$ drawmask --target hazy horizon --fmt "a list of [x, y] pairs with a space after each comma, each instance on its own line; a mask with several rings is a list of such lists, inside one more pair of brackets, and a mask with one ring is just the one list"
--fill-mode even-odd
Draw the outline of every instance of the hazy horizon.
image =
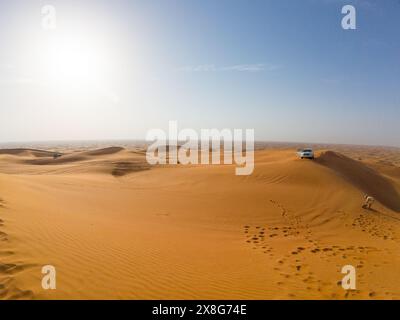
[[[0, 142], [0, 149], [13, 148], [37, 148], [44, 149], [54, 147], [58, 148], [67, 147], [98, 148], [119, 146], [126, 147], [137, 147], [147, 145], [152, 143], [143, 139], [90, 139], [88, 140], [47, 140], [17, 141], [8, 141]], [[302, 146], [307, 148], [307, 146], [321, 148], [332, 146], [341, 146], [368, 147], [389, 148], [400, 149], [400, 146], [388, 145], [379, 144], [381, 145], [359, 144], [337, 143], [322, 142], [300, 141], [277, 141], [255, 140], [255, 148], [262, 148], [272, 146], [282, 146], [286, 145], [292, 147]], [[186, 141], [177, 141], [183, 143]]]

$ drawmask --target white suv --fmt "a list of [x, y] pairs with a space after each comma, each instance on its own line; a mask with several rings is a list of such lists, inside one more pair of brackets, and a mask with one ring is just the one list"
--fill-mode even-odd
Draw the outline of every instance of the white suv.
[[314, 159], [314, 154], [313, 149], [309, 148], [305, 148], [307, 149], [302, 149], [298, 150], [297, 154], [302, 160], [303, 158]]

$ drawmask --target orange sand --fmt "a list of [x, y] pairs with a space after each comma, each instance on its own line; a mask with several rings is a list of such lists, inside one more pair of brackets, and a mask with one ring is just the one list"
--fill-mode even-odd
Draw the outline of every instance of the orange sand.
[[[294, 149], [277, 148], [257, 151], [255, 171], [251, 176], [234, 176], [234, 165], [148, 167], [144, 152], [113, 148], [91, 151], [68, 152], [55, 160], [47, 151], [22, 149], [0, 150], [0, 298], [69, 299], [391, 299], [400, 299], [400, 151], [391, 149], [349, 148], [337, 151], [319, 151], [315, 161], [297, 159]], [[340, 285], [342, 265], [353, 264], [357, 270], [357, 291], [345, 291]], [[41, 286], [41, 266], [55, 265], [57, 272], [57, 290], [44, 290]], [[364, 192], [374, 196], [377, 201], [370, 212], [361, 208]]]

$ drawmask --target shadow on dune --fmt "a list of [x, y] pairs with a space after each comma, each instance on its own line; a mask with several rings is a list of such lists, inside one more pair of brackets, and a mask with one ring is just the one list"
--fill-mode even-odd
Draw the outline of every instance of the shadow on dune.
[[62, 156], [55, 159], [52, 156], [51, 158], [33, 159], [24, 160], [23, 163], [27, 164], [36, 165], [56, 165], [65, 164], [86, 160], [86, 157], [79, 155], [65, 155], [67, 156]]
[[95, 156], [108, 155], [117, 153], [124, 150], [124, 148], [120, 147], [107, 147], [109, 148], [105, 148], [89, 151], [81, 153], [84, 155], [93, 156]]
[[53, 156], [54, 152], [42, 150], [25, 148], [16, 148], [14, 149], [0, 149], [0, 154], [3, 155], [26, 156], [31, 156], [39, 158], [44, 157], [48, 157]]
[[386, 178], [376, 171], [361, 163], [336, 152], [328, 151], [321, 154], [315, 161], [320, 164], [331, 169], [362, 191], [367, 194], [372, 196], [386, 207], [396, 212], [400, 212], [400, 196], [399, 194], [391, 182]]
[[60, 154], [54, 159], [54, 152], [49, 154], [47, 158], [35, 159], [31, 159], [22, 161], [27, 164], [38, 165], [52, 165], [65, 164], [82, 161], [89, 160], [93, 157], [111, 155], [119, 152], [125, 149], [124, 148], [118, 147], [111, 147], [105, 148], [95, 150], [69, 154], [65, 155]]
[[122, 161], [120, 162], [113, 163], [114, 167], [111, 173], [113, 176], [118, 177], [126, 175], [133, 172], [137, 172], [150, 169], [149, 165], [143, 162], [135, 162], [131, 161], [131, 162]]
[[[78, 164], [75, 167], [79, 168], [81, 163], [86, 171], [90, 167], [95, 170], [105, 170], [105, 172], [109, 172], [115, 177], [120, 177], [132, 173], [150, 169], [150, 167], [144, 159], [144, 154], [140, 153], [141, 159], [127, 159], [123, 161], [117, 161], [113, 158], [108, 158], [107, 155], [113, 155], [125, 150], [124, 148], [118, 147], [110, 147], [108, 148], [98, 149], [89, 151], [77, 152], [69, 154], [58, 154], [57, 158], [53, 152], [51, 157], [28, 159], [22, 160], [22, 163], [32, 165], [51, 165], [74, 164]], [[87, 161], [89, 163], [82, 164]]]

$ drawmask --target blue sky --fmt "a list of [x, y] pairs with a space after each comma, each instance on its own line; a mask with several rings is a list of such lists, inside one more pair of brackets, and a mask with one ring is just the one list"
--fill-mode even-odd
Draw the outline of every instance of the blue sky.
[[[143, 139], [150, 128], [167, 128], [169, 120], [177, 120], [180, 128], [254, 128], [257, 140], [396, 145], [400, 147], [400, 89], [400, 0], [361, 0], [355, 1], [325, 0], [266, 0], [244, 1], [239, 0], [79, 1], [25, 1], [17, 0], [0, 3], [0, 103], [0, 141], [92, 139]], [[107, 62], [98, 65], [96, 88], [86, 87], [89, 78], [77, 88], [73, 72], [65, 79], [54, 89], [54, 82], [45, 79], [35, 57], [39, 57], [49, 38], [40, 27], [40, 8], [45, 4], [53, 4], [57, 11], [57, 29], [51, 36], [53, 40], [59, 32], [96, 39], [91, 52], [107, 53]], [[346, 4], [355, 5], [357, 12], [357, 30], [341, 29], [341, 7]]]

